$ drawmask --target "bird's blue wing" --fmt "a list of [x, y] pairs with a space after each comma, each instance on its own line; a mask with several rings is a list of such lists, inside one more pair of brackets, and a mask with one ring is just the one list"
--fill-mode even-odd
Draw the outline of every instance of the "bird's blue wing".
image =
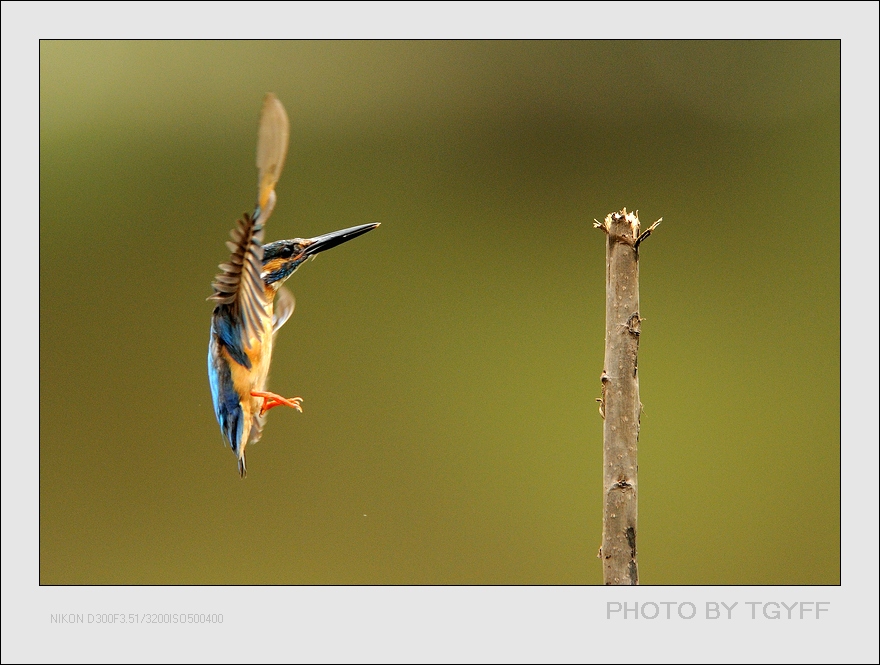
[[266, 314], [267, 306], [263, 280], [261, 276], [263, 253], [262, 243], [263, 235], [262, 215], [258, 213], [253, 216], [246, 213], [231, 232], [232, 241], [226, 241], [231, 254], [229, 262], [218, 265], [221, 271], [217, 274], [213, 283], [214, 292], [208, 299], [218, 303], [216, 311], [226, 306], [227, 318], [231, 325], [226, 329], [221, 328], [217, 333], [228, 335], [224, 340], [231, 342], [233, 333], [240, 339], [238, 346], [244, 349], [252, 348], [253, 343], [261, 340], [264, 328], [262, 322]]
[[237, 317], [230, 305], [218, 305], [211, 319], [212, 338], [217, 340], [220, 345], [225, 348], [233, 360], [247, 369], [251, 369], [252, 365], [247, 355]]

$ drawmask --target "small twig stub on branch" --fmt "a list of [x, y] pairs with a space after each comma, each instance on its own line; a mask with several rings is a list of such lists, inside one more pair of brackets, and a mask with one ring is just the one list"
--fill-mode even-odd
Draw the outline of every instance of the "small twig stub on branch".
[[603, 222], [595, 221], [594, 226], [606, 233], [606, 316], [604, 368], [601, 377], [600, 413], [603, 418], [603, 489], [604, 503], [602, 547], [600, 551], [605, 584], [638, 585], [637, 548], [638, 466], [637, 453], [641, 407], [639, 396], [638, 351], [641, 329], [639, 294], [638, 250], [640, 245], [660, 224], [660, 219], [642, 233], [637, 213], [628, 213], [625, 208], [621, 212], [608, 214]]

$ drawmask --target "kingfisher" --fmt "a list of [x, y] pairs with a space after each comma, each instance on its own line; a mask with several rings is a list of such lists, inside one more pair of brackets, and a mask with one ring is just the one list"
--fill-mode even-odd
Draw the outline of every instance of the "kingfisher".
[[287, 406], [302, 412], [302, 397], [286, 398], [266, 390], [275, 335], [293, 313], [295, 302], [293, 294], [282, 285], [306, 260], [376, 228], [380, 223], [364, 224], [307, 239], [298, 238], [262, 244], [265, 224], [273, 210], [277, 199], [275, 190], [287, 153], [289, 134], [289, 121], [284, 107], [274, 94], [268, 93], [264, 99], [259, 127], [256, 164], [258, 171], [258, 197], [253, 214], [245, 213], [231, 232], [231, 241], [225, 242], [231, 254], [229, 261], [219, 265], [220, 270], [212, 284], [214, 293], [207, 299], [216, 303], [212, 315], [207, 365], [214, 409], [223, 437], [237, 458], [240, 477], [246, 477], [245, 448], [260, 439], [267, 412], [277, 406]]

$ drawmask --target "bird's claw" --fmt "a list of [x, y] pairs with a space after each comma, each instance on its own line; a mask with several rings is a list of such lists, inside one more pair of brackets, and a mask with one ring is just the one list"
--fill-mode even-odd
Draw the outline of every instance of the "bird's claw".
[[255, 397], [263, 398], [263, 404], [260, 411], [260, 416], [264, 415], [267, 411], [274, 407], [284, 405], [295, 409], [302, 413], [302, 397], [285, 398], [274, 393], [268, 392], [252, 391], [251, 395]]

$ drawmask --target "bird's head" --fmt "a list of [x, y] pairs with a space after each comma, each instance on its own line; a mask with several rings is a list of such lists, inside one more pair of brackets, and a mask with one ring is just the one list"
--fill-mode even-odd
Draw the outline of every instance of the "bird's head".
[[319, 253], [355, 238], [377, 227], [380, 223], [370, 223], [333, 232], [309, 239], [298, 238], [273, 242], [263, 246], [263, 268], [261, 276], [266, 286], [273, 286], [277, 289], [286, 279], [290, 277], [303, 262]]

